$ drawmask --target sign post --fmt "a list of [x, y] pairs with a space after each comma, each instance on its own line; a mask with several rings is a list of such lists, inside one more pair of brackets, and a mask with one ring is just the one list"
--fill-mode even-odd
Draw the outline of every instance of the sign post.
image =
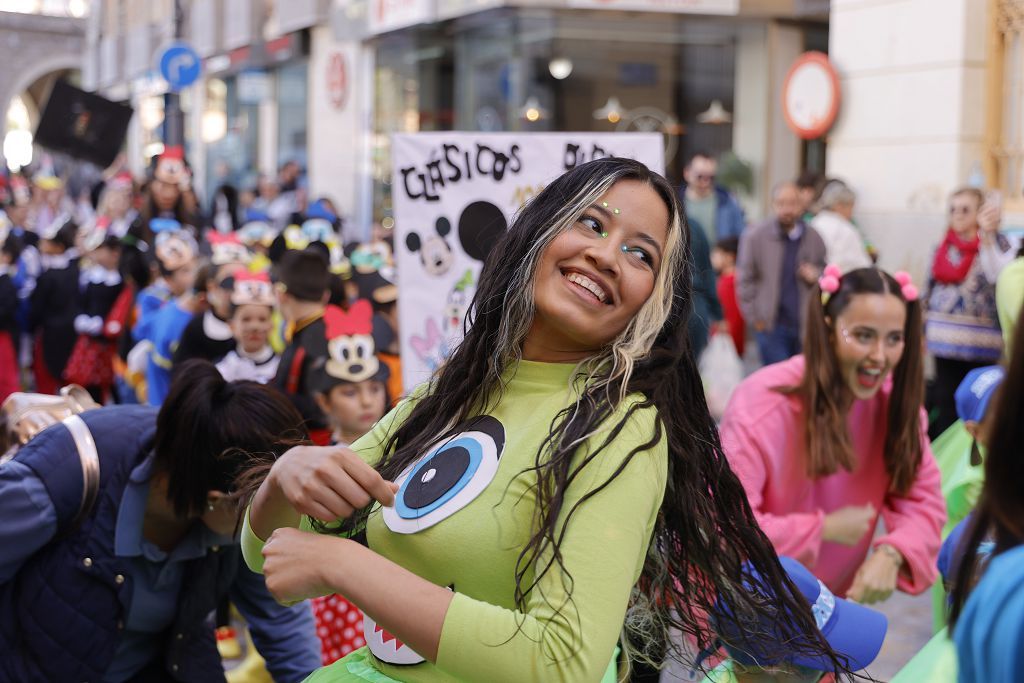
[[827, 56], [822, 53], [813, 51], [802, 54], [792, 66], [785, 80], [783, 88], [783, 113], [788, 126], [802, 139], [809, 140], [820, 138], [831, 129], [836, 119], [840, 103], [840, 88], [837, 74]]

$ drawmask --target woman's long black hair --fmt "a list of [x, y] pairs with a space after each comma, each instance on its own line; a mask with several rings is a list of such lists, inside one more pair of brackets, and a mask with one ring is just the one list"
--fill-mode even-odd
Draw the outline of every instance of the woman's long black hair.
[[[758, 527], [742, 487], [723, 454], [716, 426], [706, 405], [702, 383], [688, 339], [687, 324], [692, 312], [693, 267], [689, 255], [688, 232], [674, 188], [662, 177], [634, 160], [610, 158], [582, 164], [552, 182], [519, 213], [509, 230], [487, 258], [470, 311], [465, 338], [439, 370], [400, 426], [389, 437], [378, 470], [387, 481], [395, 478], [481, 406], [491, 406], [501, 392], [500, 373], [517, 358], [496, 358], [494, 349], [509, 345], [501, 336], [507, 330], [505, 306], [511, 282], [522, 281], [524, 265], [533, 263], [537, 248], [570, 203], [598, 184], [634, 179], [653, 188], [669, 208], [670, 224], [681, 221], [686, 260], [674, 277], [671, 311], [648, 355], [636, 361], [624, 388], [621, 378], [597, 389], [587, 387], [578, 402], [557, 415], [530, 471], [536, 478], [536, 516], [532, 536], [517, 560], [515, 602], [521, 610], [548, 571], [559, 572], [568, 587], [573, 582], [562, 563], [558, 547], [579, 506], [611, 482], [636, 456], [664, 439], [668, 447], [668, 480], [646, 561], [626, 619], [627, 642], [643, 644], [632, 656], [659, 665], [662, 656], [673, 648], [669, 629], [677, 628], [700, 649], [714, 649], [716, 639], [707, 619], [720, 595], [729, 598], [731, 616], [750, 637], [747, 644], [755, 649], [761, 636], [788, 643], [790, 651], [828, 656], [838, 671], [845, 671], [818, 631], [807, 603], [787, 578], [767, 537]], [[600, 456], [639, 409], [654, 408], [660, 420], [648, 443], [634, 449], [607, 482], [563, 512], [566, 490], [585, 467]], [[577, 446], [615, 413], [622, 390], [641, 393], [647, 399], [631, 406], [581, 462], [572, 462]], [[346, 522], [347, 531], [363, 526], [369, 511], [365, 509]], [[751, 567], [761, 576], [759, 593], [748, 591]]]

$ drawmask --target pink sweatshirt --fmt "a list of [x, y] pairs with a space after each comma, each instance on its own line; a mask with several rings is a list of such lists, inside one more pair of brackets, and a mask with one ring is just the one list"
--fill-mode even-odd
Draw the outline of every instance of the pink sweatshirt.
[[[922, 410], [921, 433], [924, 452], [915, 482], [905, 497], [888, 492], [889, 478], [883, 461], [890, 382], [870, 401], [855, 400], [847, 418], [857, 465], [852, 473], [842, 469], [832, 475], [813, 480], [806, 475], [803, 407], [801, 399], [774, 391], [773, 387], [797, 385], [802, 377], [806, 361], [802, 355], [762, 369], [738, 385], [726, 409], [720, 429], [724, 450], [746, 491], [756, 517], [779, 554], [796, 558], [836, 593], [844, 596], [871, 547], [887, 543], [901, 552], [906, 561], [897, 583], [900, 590], [917, 595], [935, 582], [941, 529], [945, 520], [945, 506], [940, 487], [940, 477], [927, 436], [927, 420]], [[843, 507], [869, 503], [881, 512], [887, 533], [873, 540], [870, 532], [854, 547], [822, 541], [824, 515]]]

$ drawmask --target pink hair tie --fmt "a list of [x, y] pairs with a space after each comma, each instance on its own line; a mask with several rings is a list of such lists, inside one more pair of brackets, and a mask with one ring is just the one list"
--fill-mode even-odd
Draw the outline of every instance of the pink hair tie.
[[818, 284], [821, 291], [821, 299], [823, 307], [827, 304], [831, 295], [838, 291], [842, 274], [841, 270], [836, 264], [830, 264], [824, 269], [822, 277], [819, 279]]
[[901, 287], [901, 292], [905, 300], [909, 302], [916, 301], [919, 296], [919, 291], [912, 282], [911, 275], [905, 271], [899, 271], [893, 274], [893, 278]]

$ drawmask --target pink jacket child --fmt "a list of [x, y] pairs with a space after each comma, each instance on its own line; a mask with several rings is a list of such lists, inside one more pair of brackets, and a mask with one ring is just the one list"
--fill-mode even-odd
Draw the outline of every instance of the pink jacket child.
[[[742, 482], [755, 515], [779, 555], [791, 556], [806, 566], [835, 593], [844, 597], [871, 548], [886, 543], [900, 552], [905, 559], [896, 588], [914, 595], [923, 592], [937, 577], [936, 561], [940, 545], [940, 532], [945, 520], [945, 506], [940, 487], [940, 475], [927, 438], [927, 421], [922, 409], [921, 432], [923, 455], [913, 486], [904, 497], [889, 491], [890, 480], [883, 458], [891, 380], [870, 400], [853, 400], [847, 420], [857, 464], [853, 473], [842, 469], [831, 475], [811, 480], [805, 470], [804, 405], [799, 396], [782, 394], [774, 389], [798, 385], [803, 377], [805, 358], [801, 355], [764, 368], [747, 378], [734, 392], [720, 426], [722, 444], [729, 463]], [[881, 512], [887, 533], [877, 538], [868, 533], [855, 547], [822, 540], [824, 516], [845, 506], [869, 504]]]

